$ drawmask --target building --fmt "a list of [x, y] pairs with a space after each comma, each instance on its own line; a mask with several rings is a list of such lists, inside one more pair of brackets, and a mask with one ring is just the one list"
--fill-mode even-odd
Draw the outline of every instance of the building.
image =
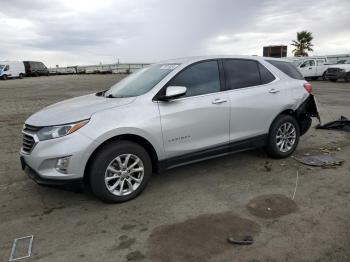
[[287, 55], [287, 46], [283, 45], [270, 45], [272, 46], [267, 46], [263, 47], [263, 56], [266, 57], [272, 57], [279, 58], [286, 57]]

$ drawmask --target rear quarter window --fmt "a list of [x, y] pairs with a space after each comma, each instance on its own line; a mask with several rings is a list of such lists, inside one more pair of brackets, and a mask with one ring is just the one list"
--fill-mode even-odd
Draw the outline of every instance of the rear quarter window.
[[259, 63], [259, 68], [261, 80], [261, 84], [266, 84], [271, 82], [275, 80], [275, 78], [270, 71], [267, 70], [264, 66]]
[[280, 61], [272, 60], [267, 60], [265, 61], [271, 64], [290, 77], [294, 79], [303, 80], [304, 80], [304, 78], [300, 72], [298, 70], [293, 63], [289, 62]]

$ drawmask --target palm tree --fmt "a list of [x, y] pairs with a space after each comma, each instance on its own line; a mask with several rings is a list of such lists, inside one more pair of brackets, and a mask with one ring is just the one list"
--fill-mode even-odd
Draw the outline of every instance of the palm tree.
[[311, 48], [313, 45], [311, 42], [313, 39], [312, 33], [307, 31], [300, 31], [302, 32], [297, 32], [297, 40], [293, 40], [293, 42], [294, 43], [290, 44], [296, 48], [292, 51], [294, 54], [294, 56], [308, 56], [307, 50], [308, 51], [313, 51], [313, 49]]

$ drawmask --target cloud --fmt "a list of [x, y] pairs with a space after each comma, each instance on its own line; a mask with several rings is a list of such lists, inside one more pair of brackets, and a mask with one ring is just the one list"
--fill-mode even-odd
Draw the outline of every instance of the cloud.
[[51, 66], [56, 64], [65, 65], [115, 62], [118, 58], [123, 62], [148, 62], [183, 56], [215, 54], [253, 54], [262, 55], [262, 46], [274, 44], [290, 44], [298, 31], [306, 29], [314, 33], [315, 54], [350, 53], [350, 33], [348, 26], [350, 19], [350, 2], [346, 0], [328, 1], [324, 0], [314, 1], [309, 0], [281, 1], [276, 0], [264, 1], [255, 0], [237, 1], [225, 0], [221, 1], [207, 0], [188, 1], [134, 0], [105, 1], [75, 0], [48, 1], [40, 0], [13, 0], [1, 3], [0, 18], [1, 28], [0, 59], [22, 60], [26, 59], [41, 60]]

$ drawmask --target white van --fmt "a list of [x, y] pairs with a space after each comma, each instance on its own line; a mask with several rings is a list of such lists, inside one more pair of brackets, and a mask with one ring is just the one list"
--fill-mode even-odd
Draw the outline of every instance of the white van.
[[0, 79], [4, 79], [5, 80], [9, 78], [12, 78], [17, 77], [22, 78], [24, 75], [25, 77], [25, 69], [24, 64], [23, 62], [15, 61], [0, 61]]

